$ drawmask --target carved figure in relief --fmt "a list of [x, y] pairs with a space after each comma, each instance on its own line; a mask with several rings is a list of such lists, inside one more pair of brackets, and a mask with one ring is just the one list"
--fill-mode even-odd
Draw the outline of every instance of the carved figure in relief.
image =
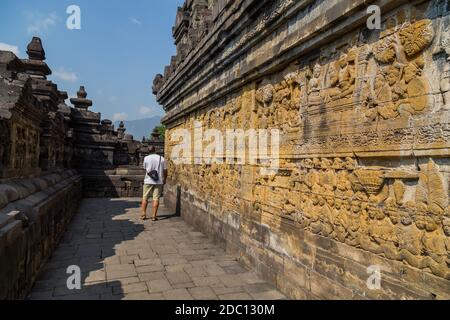
[[290, 92], [290, 108], [298, 110], [300, 106], [301, 102], [302, 87], [303, 85], [300, 72], [294, 72], [287, 74], [285, 77], [285, 81], [287, 82]]
[[333, 161], [333, 163], [331, 167], [336, 170], [339, 170], [344, 169], [344, 162], [342, 158], [335, 158]]
[[392, 102], [396, 103], [400, 100], [406, 97], [406, 94], [404, 89], [402, 85], [401, 86], [401, 81], [403, 73], [403, 66], [399, 64], [395, 63], [394, 65], [388, 67], [386, 71], [386, 78], [390, 88], [391, 88], [391, 96]]
[[440, 84], [440, 88], [442, 92], [444, 101], [444, 109], [449, 111], [450, 107], [450, 60], [449, 60], [444, 69], [442, 74]]
[[23, 169], [26, 157], [26, 144], [25, 129], [24, 129], [17, 125], [16, 130], [16, 137], [15, 150], [16, 152], [14, 160], [16, 169]]
[[287, 126], [286, 131], [291, 132], [298, 130], [301, 124], [300, 108], [302, 103], [302, 96], [304, 88], [303, 89], [304, 84], [301, 84], [302, 80], [299, 72], [292, 72], [285, 76], [285, 82], [287, 83], [289, 90], [289, 95], [286, 96], [286, 101], [282, 102], [288, 107], [286, 113], [288, 128]]
[[339, 61], [339, 66], [340, 68], [338, 76], [339, 82], [338, 86], [340, 90], [339, 98], [345, 98], [350, 96], [354, 93], [356, 76], [355, 73], [355, 52], [351, 50], [348, 54], [343, 54]]
[[443, 226], [444, 234], [448, 237], [450, 237], [450, 206], [448, 206], [445, 211], [444, 213]]
[[424, 257], [423, 258], [421, 267], [428, 267], [437, 275], [447, 278], [450, 274], [448, 267], [446, 265], [447, 258], [446, 239], [437, 233], [428, 233], [430, 232], [424, 234], [422, 241]]
[[382, 176], [382, 172], [375, 170], [359, 169], [354, 171], [351, 177], [351, 181], [353, 188], [356, 192], [365, 192], [369, 195], [374, 196], [378, 195], [384, 185], [384, 180]]
[[361, 227], [360, 229], [358, 242], [362, 249], [377, 254], [382, 254], [383, 252], [383, 248], [371, 238], [369, 228], [371, 224], [370, 220], [369, 222], [361, 223]]
[[397, 117], [398, 115], [396, 102], [404, 95], [404, 92], [398, 84], [401, 78], [401, 69], [397, 66], [390, 66], [384, 70], [380, 69], [377, 75], [375, 80], [374, 95], [374, 105], [376, 108], [378, 116], [379, 115], [384, 119], [389, 119]]
[[450, 33], [448, 30], [444, 30], [442, 35], [441, 46], [444, 51], [447, 55], [447, 62], [442, 73], [440, 83], [440, 88], [443, 96], [444, 102], [444, 108], [448, 110], [450, 109]]
[[370, 221], [369, 232], [370, 236], [379, 244], [383, 244], [391, 242], [397, 242], [397, 237], [395, 233], [395, 230], [390, 220], [385, 218], [377, 218]]
[[314, 170], [313, 170], [309, 173], [308, 178], [309, 178], [311, 183], [312, 183], [311, 191], [315, 194], [317, 195], [321, 195], [326, 191], [321, 182], [321, 176], [322, 176], [318, 171]]
[[347, 232], [346, 243], [352, 246], [359, 246], [359, 241], [358, 232], [360, 228], [361, 224], [360, 218], [361, 212], [361, 204], [357, 202], [352, 202], [350, 210], [346, 210], [346, 214], [344, 217]]
[[402, 45], [407, 57], [412, 57], [421, 52], [429, 46], [433, 40], [435, 35], [433, 27], [431, 20], [427, 19], [423, 19], [416, 22], [407, 24], [406, 27], [402, 28], [399, 33], [399, 37]]
[[398, 179], [397, 178], [393, 184], [393, 192], [395, 200], [395, 202], [398, 206], [402, 206], [404, 202], [404, 197], [406, 190], [404, 183], [400, 180]]
[[421, 255], [422, 249], [423, 247], [421, 241], [423, 234], [415, 225], [410, 225], [410, 226], [397, 229], [397, 237], [399, 240], [399, 249], [401, 250], [402, 256], [408, 263], [419, 268], [419, 264], [416, 257]]
[[335, 206], [335, 212], [333, 215], [333, 222], [334, 228], [332, 236], [333, 238], [338, 240], [341, 242], [345, 242], [346, 235], [346, 230], [344, 226], [345, 223], [342, 222], [342, 217], [345, 215], [346, 211], [343, 200], [340, 199], [336, 199]]
[[423, 171], [419, 173], [419, 183], [416, 190], [416, 202], [419, 208], [437, 215], [442, 215], [447, 207], [449, 203], [448, 195], [445, 189], [445, 183], [441, 173], [440, 174], [439, 168], [431, 158], [426, 166], [425, 166]]
[[346, 171], [342, 170], [337, 173], [336, 184], [336, 196], [341, 198], [350, 197], [353, 195], [351, 183], [349, 179], [349, 173]]
[[38, 150], [39, 146], [39, 139], [38, 134], [30, 131], [29, 137], [30, 143], [29, 147], [30, 149], [29, 153], [30, 155], [30, 165], [33, 167], [37, 167], [39, 164], [39, 154]]
[[[412, 23], [406, 23], [401, 27], [399, 31], [390, 36], [381, 39], [373, 48], [373, 52], [377, 61], [383, 64], [390, 64], [386, 77], [390, 85], [391, 95], [389, 93], [388, 88], [384, 89], [381, 83], [383, 80], [380, 72], [377, 76], [375, 94], [375, 101], [382, 101], [391, 98], [391, 101], [395, 103], [395, 107], [388, 105], [386, 109], [378, 108], [378, 113], [385, 119], [394, 118], [397, 112], [403, 116], [408, 116], [423, 113], [429, 105], [428, 96], [430, 89], [428, 81], [422, 74], [424, 63], [423, 57], [419, 56], [431, 43], [434, 38], [434, 32], [431, 20], [425, 19]], [[374, 113], [372, 109], [368, 114], [368, 118], [374, 118]], [[401, 81], [399, 78], [399, 73], [401, 76]]]
[[373, 52], [376, 60], [380, 62], [380, 63], [387, 64], [392, 63], [395, 61], [397, 49], [396, 51], [396, 42], [394, 38], [392, 37], [387, 37], [382, 39], [375, 44], [373, 48]]
[[398, 63], [404, 64], [408, 63], [408, 59], [415, 58], [415, 56], [424, 50], [432, 43], [435, 34], [431, 20], [427, 19], [424, 19], [413, 23], [407, 23], [402, 26], [401, 27], [400, 31], [382, 39], [374, 46], [373, 50], [376, 60], [384, 64], [392, 64], [396, 59]]
[[321, 235], [328, 237], [333, 231], [333, 217], [332, 210], [333, 210], [328, 204], [324, 204], [321, 209], [320, 217], [321, 231], [320, 229]]
[[407, 98], [398, 102], [398, 112], [402, 115], [414, 115], [419, 114], [425, 111], [428, 106], [429, 102], [428, 94], [430, 91], [430, 87], [427, 80], [422, 77], [422, 72], [424, 65], [423, 59], [419, 58], [414, 61], [409, 63], [404, 70], [404, 78], [405, 90]]
[[322, 67], [318, 64], [317, 63], [314, 67], [312, 77], [309, 82], [308, 89], [308, 102], [309, 106], [314, 106], [321, 105], [323, 101], [323, 99], [321, 95], [321, 81], [320, 79]]
[[292, 90], [285, 79], [280, 83], [275, 85], [274, 88], [274, 94], [273, 101], [280, 104], [280, 103], [285, 106], [286, 106], [287, 108], [290, 103], [287, 102], [291, 99], [292, 94]]
[[336, 174], [334, 170], [328, 169], [324, 169], [320, 174], [320, 180], [319, 180], [322, 187], [322, 190], [324, 190], [324, 195], [334, 197], [334, 190], [336, 186], [337, 182]]
[[339, 99], [341, 94], [341, 91], [339, 87], [339, 74], [340, 64], [339, 66], [340, 61], [336, 62], [334, 62], [329, 65], [327, 74], [328, 82], [328, 87], [326, 90], [328, 99], [333, 101]]
[[298, 79], [299, 88], [300, 94], [299, 92], [300, 107], [306, 107], [308, 104], [308, 89], [309, 81], [312, 75], [311, 72], [311, 68], [307, 68], [302, 70], [299, 74]]
[[272, 84], [268, 84], [264, 86], [257, 90], [256, 95], [256, 100], [265, 108], [271, 107], [270, 106], [274, 97], [274, 88]]
[[354, 159], [350, 157], [346, 157], [345, 160], [345, 166], [344, 168], [348, 170], [354, 170], [356, 165], [355, 159]]

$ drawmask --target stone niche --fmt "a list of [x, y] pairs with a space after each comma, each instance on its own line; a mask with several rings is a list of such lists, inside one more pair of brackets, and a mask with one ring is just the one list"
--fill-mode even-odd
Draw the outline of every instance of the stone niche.
[[[276, 129], [280, 131], [279, 171], [269, 172], [264, 158], [256, 163], [194, 163], [193, 156], [181, 164], [169, 161], [169, 182], [165, 192], [167, 205], [179, 209], [186, 220], [210, 235], [290, 297], [300, 299], [450, 299], [450, 209], [449, 196], [450, 174], [450, 17], [446, 1], [421, 1], [414, 5], [406, 1], [384, 1], [382, 30], [367, 30], [366, 1], [311, 1], [310, 6], [304, 6], [306, 1], [238, 1], [229, 1], [216, 16], [212, 31], [190, 57], [167, 77], [157, 77], [157, 98], [167, 112], [163, 122], [168, 128], [166, 135], [166, 154], [171, 154], [181, 141], [170, 137], [180, 128], [194, 134], [195, 130], [217, 129], [224, 134], [227, 129]], [[367, 284], [373, 267], [381, 272], [381, 287], [371, 290]], [[206, 147], [211, 144], [194, 137], [193, 145]]]

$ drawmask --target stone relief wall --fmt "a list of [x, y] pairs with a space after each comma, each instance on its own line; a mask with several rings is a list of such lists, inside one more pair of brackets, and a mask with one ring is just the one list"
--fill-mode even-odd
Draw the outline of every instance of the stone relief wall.
[[[262, 165], [212, 164], [169, 164], [168, 205], [181, 205], [184, 218], [220, 240], [225, 240], [226, 246], [287, 294], [296, 298], [450, 298], [450, 208], [449, 197], [450, 173], [449, 42], [450, 17], [444, 2], [426, 1], [416, 5], [394, 3], [384, 15], [382, 31], [370, 31], [355, 24], [345, 35], [286, 60], [272, 56], [275, 71], [256, 77], [248, 77], [238, 71], [255, 54], [250, 70], [265, 60], [256, 56], [260, 48], [264, 48], [269, 62], [276, 32], [288, 25], [307, 30], [312, 23], [307, 20], [304, 24], [302, 11], [273, 30], [266, 24], [292, 8], [291, 1], [275, 1], [273, 5], [262, 6], [259, 16], [264, 23], [255, 32], [268, 31], [250, 51], [237, 50], [253, 36], [251, 32], [228, 39], [231, 45], [218, 53], [222, 57], [233, 54], [242, 60], [218, 71], [207, 81], [200, 83], [195, 75], [175, 90], [175, 81], [163, 77], [156, 93], [167, 112], [166, 155], [180, 142], [169, 138], [176, 129], [194, 130], [194, 121], [202, 122], [204, 130], [215, 128], [224, 133], [228, 129], [281, 129], [281, 169], [271, 176], [260, 174]], [[372, 292], [365, 287], [366, 267], [377, 263], [388, 269], [384, 288]], [[173, 71], [171, 78], [176, 79], [189, 69], [184, 65]], [[233, 88], [223, 95], [214, 95], [227, 86]], [[192, 87], [196, 88], [197, 97], [188, 95]], [[196, 72], [200, 74], [209, 66], [204, 66]], [[233, 23], [243, 23], [240, 16]], [[320, 0], [313, 3], [321, 7]]]

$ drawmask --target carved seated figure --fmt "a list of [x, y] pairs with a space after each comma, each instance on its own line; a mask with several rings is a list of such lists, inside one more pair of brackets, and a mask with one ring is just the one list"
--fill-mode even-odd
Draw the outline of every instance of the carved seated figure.
[[377, 110], [377, 114], [381, 116], [384, 119], [391, 119], [397, 117], [398, 113], [396, 107], [395, 101], [397, 101], [401, 92], [398, 87], [398, 83], [400, 79], [401, 75], [401, 71], [396, 67], [393, 66], [384, 71], [380, 70], [376, 77], [374, 91], [374, 99], [373, 97], [374, 105]]
[[[384, 75], [379, 71], [376, 76], [373, 90], [367, 89], [368, 93], [363, 102], [367, 109], [364, 115], [372, 121], [376, 120], [378, 116], [378, 111], [380, 102], [383, 103], [382, 97], [384, 92], [383, 90], [385, 79]], [[368, 86], [367, 82], [365, 86]]]
[[308, 102], [309, 106], [316, 106], [322, 104], [323, 100], [321, 94], [321, 83], [320, 79], [321, 71], [321, 67], [319, 64], [315, 64], [313, 72], [313, 75], [309, 82], [308, 97]]
[[355, 70], [354, 66], [350, 64], [352, 59], [348, 56], [344, 54], [341, 57], [339, 61], [340, 70], [338, 75], [339, 83], [338, 85], [340, 89], [340, 94], [339, 98], [345, 98], [352, 95], [355, 89]]
[[441, 77], [440, 86], [444, 101], [444, 109], [449, 110], [450, 110], [450, 62], [449, 60], [445, 67]]
[[336, 65], [339, 63], [331, 63], [328, 72], [328, 86], [327, 93], [328, 99], [332, 101], [336, 100], [340, 97], [341, 91], [338, 86], [339, 82], [339, 72], [336, 70], [340, 67]]
[[422, 72], [424, 65], [423, 59], [418, 59], [415, 61], [410, 63], [405, 67], [404, 72], [404, 86], [407, 98], [403, 100], [398, 102], [398, 111], [402, 116], [406, 116], [419, 114], [424, 112], [428, 105], [428, 101], [429, 85], [427, 82], [427, 80], [422, 77]]

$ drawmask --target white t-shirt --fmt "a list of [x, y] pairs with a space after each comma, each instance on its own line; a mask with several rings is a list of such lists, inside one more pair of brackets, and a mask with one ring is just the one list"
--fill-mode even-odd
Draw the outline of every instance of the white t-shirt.
[[[146, 171], [146, 173], [145, 177], [144, 184], [150, 185], [159, 184], [163, 184], [163, 172], [167, 169], [165, 159], [156, 154], [152, 154], [146, 157], [145, 157], [143, 166]], [[155, 181], [147, 174], [153, 170], [157, 170], [159, 174], [159, 181]]]

